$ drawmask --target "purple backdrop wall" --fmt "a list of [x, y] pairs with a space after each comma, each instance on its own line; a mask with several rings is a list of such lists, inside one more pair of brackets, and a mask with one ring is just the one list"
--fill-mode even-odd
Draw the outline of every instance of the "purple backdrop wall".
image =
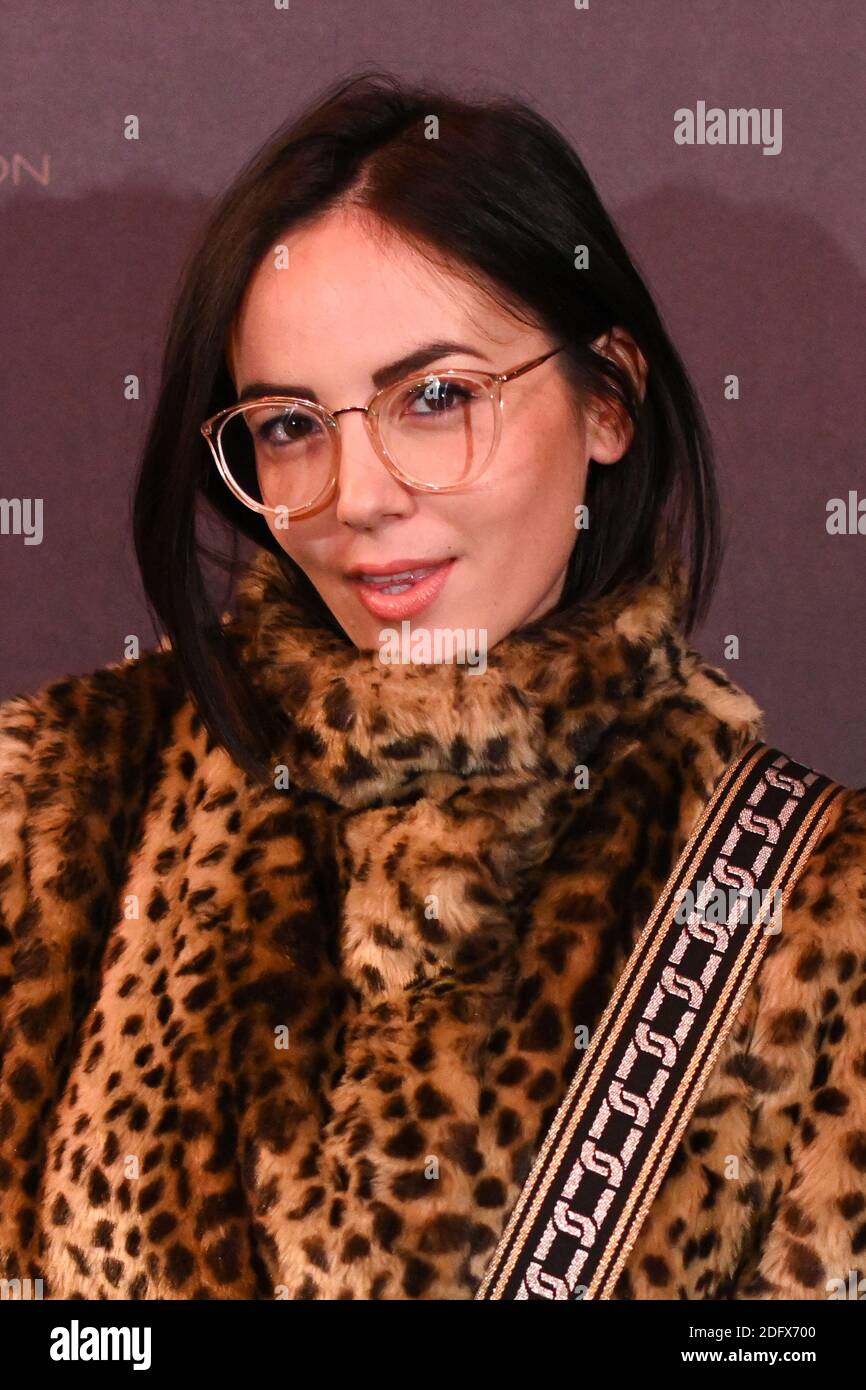
[[[511, 90], [533, 103], [571, 136], [645, 276], [701, 394], [715, 438], [729, 543], [711, 616], [694, 642], [767, 710], [770, 741], [845, 782], [866, 783], [866, 472], [862, 450], [863, 82], [864, 6], [839, 0], [730, 0], [724, 5], [686, 0], [542, 0], [433, 0], [429, 3], [275, 0], [208, 0], [207, 5], [32, 0], [4, 6], [0, 79], [3, 370], [0, 379], [0, 499], [42, 499], [42, 543], [28, 545], [9, 505], [0, 510], [0, 698], [121, 658], [127, 633], [153, 643], [129, 542], [130, 485], [155, 389], [167, 304], [191, 235], [213, 198], [269, 132], [333, 78], [367, 64], [476, 90]], [[768, 156], [759, 145], [677, 144], [674, 111], [699, 104], [781, 110], [782, 149]], [[828, 534], [827, 502], [854, 492], [864, 533]], [[725, 659], [723, 642], [730, 632], [740, 637], [740, 660]], [[724, 378], [739, 376], [740, 400], [725, 400]], [[140, 378], [140, 400], [125, 400], [124, 379]], [[139, 140], [124, 139], [124, 118], [140, 119]]]

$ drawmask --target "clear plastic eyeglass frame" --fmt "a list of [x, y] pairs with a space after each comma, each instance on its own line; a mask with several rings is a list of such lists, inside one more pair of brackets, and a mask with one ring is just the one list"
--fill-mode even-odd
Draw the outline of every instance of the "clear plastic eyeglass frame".
[[[199, 429], [209, 445], [220, 475], [230, 490], [242, 503], [255, 512], [277, 514], [287, 517], [299, 517], [321, 508], [330, 501], [337, 486], [341, 439], [337, 416], [354, 411], [362, 411], [374, 447], [385, 466], [396, 479], [409, 488], [430, 493], [446, 493], [465, 487], [466, 481], [442, 485], [417, 481], [403, 471], [382, 440], [379, 428], [379, 415], [393, 395], [412, 384], [423, 386], [433, 380], [468, 379], [483, 386], [494, 404], [494, 435], [486, 458], [476, 466], [473, 481], [489, 463], [499, 442], [503, 407], [501, 385], [532, 370], [563, 349], [564, 345], [559, 345], [541, 356], [499, 374], [451, 368], [405, 378], [374, 393], [365, 406], [344, 407], [332, 412], [317, 403], [298, 397], [274, 395], [257, 397], [225, 408], [203, 422]], [[271, 404], [298, 404], [316, 414], [333, 437], [332, 464], [329, 479], [315, 498], [296, 508], [272, 507], [258, 501], [245, 492], [234, 479], [226, 463], [221, 442], [224, 425], [236, 415], [253, 407]]]

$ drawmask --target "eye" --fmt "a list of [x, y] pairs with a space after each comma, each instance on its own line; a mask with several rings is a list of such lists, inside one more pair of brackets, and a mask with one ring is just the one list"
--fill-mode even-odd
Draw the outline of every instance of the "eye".
[[276, 447], [301, 441], [322, 428], [318, 418], [305, 411], [294, 407], [254, 418], [249, 422], [255, 443], [268, 447]]
[[436, 414], [446, 414], [472, 400], [476, 392], [469, 383], [433, 376], [409, 386], [403, 399], [402, 409], [411, 415], [419, 417]]

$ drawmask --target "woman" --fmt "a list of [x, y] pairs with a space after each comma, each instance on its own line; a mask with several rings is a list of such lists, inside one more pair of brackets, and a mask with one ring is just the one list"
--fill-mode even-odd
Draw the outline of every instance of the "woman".
[[[473, 1298], [541, 1142], [638, 935], [720, 776], [763, 728], [760, 708], [686, 640], [709, 600], [719, 561], [718, 505], [704, 423], [681, 362], [578, 157], [543, 119], [515, 102], [470, 103], [369, 73], [341, 84], [267, 145], [224, 196], [187, 268], [172, 322], [136, 499], [135, 538], [145, 587], [168, 642], [132, 661], [61, 681], [3, 705], [0, 865], [4, 968], [0, 1246], [6, 1278], [43, 1278], [46, 1298]], [[821, 1298], [862, 1264], [866, 1235], [866, 792], [841, 795], [736, 1019], [615, 1290], [621, 1298]], [[193, 535], [202, 499], [258, 547], [243, 577], [235, 616], [215, 616]]]

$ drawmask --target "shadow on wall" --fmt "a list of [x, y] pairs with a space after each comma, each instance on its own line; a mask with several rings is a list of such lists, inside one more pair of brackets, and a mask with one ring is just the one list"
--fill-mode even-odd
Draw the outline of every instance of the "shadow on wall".
[[[866, 483], [859, 432], [862, 373], [857, 308], [863, 292], [857, 268], [816, 223], [781, 206], [730, 203], [711, 189], [666, 187], [613, 213], [701, 394], [715, 439], [728, 541], [723, 571], [709, 623], [693, 640], [706, 657], [752, 694], [767, 714], [767, 736], [787, 752], [857, 786], [866, 780], [866, 731], [861, 716], [866, 660], [862, 636], [866, 603], [866, 537], [827, 535], [826, 502]], [[0, 391], [4, 427], [2, 496], [43, 499], [43, 543], [25, 546], [22, 536], [0, 535], [1, 592], [16, 596], [0, 617], [0, 699], [122, 657], [125, 636], [135, 632], [144, 648], [155, 641], [139, 587], [131, 545], [130, 499], [137, 458], [157, 389], [162, 340], [174, 285], [191, 238], [208, 213], [206, 203], [167, 197], [163, 191], [124, 188], [71, 202], [17, 195], [2, 222], [3, 316], [7, 355]], [[723, 641], [731, 632], [740, 638], [740, 661], [725, 659]], [[124, 377], [139, 376], [141, 400], [124, 400]], [[724, 377], [739, 377], [740, 400], [724, 400]]]

